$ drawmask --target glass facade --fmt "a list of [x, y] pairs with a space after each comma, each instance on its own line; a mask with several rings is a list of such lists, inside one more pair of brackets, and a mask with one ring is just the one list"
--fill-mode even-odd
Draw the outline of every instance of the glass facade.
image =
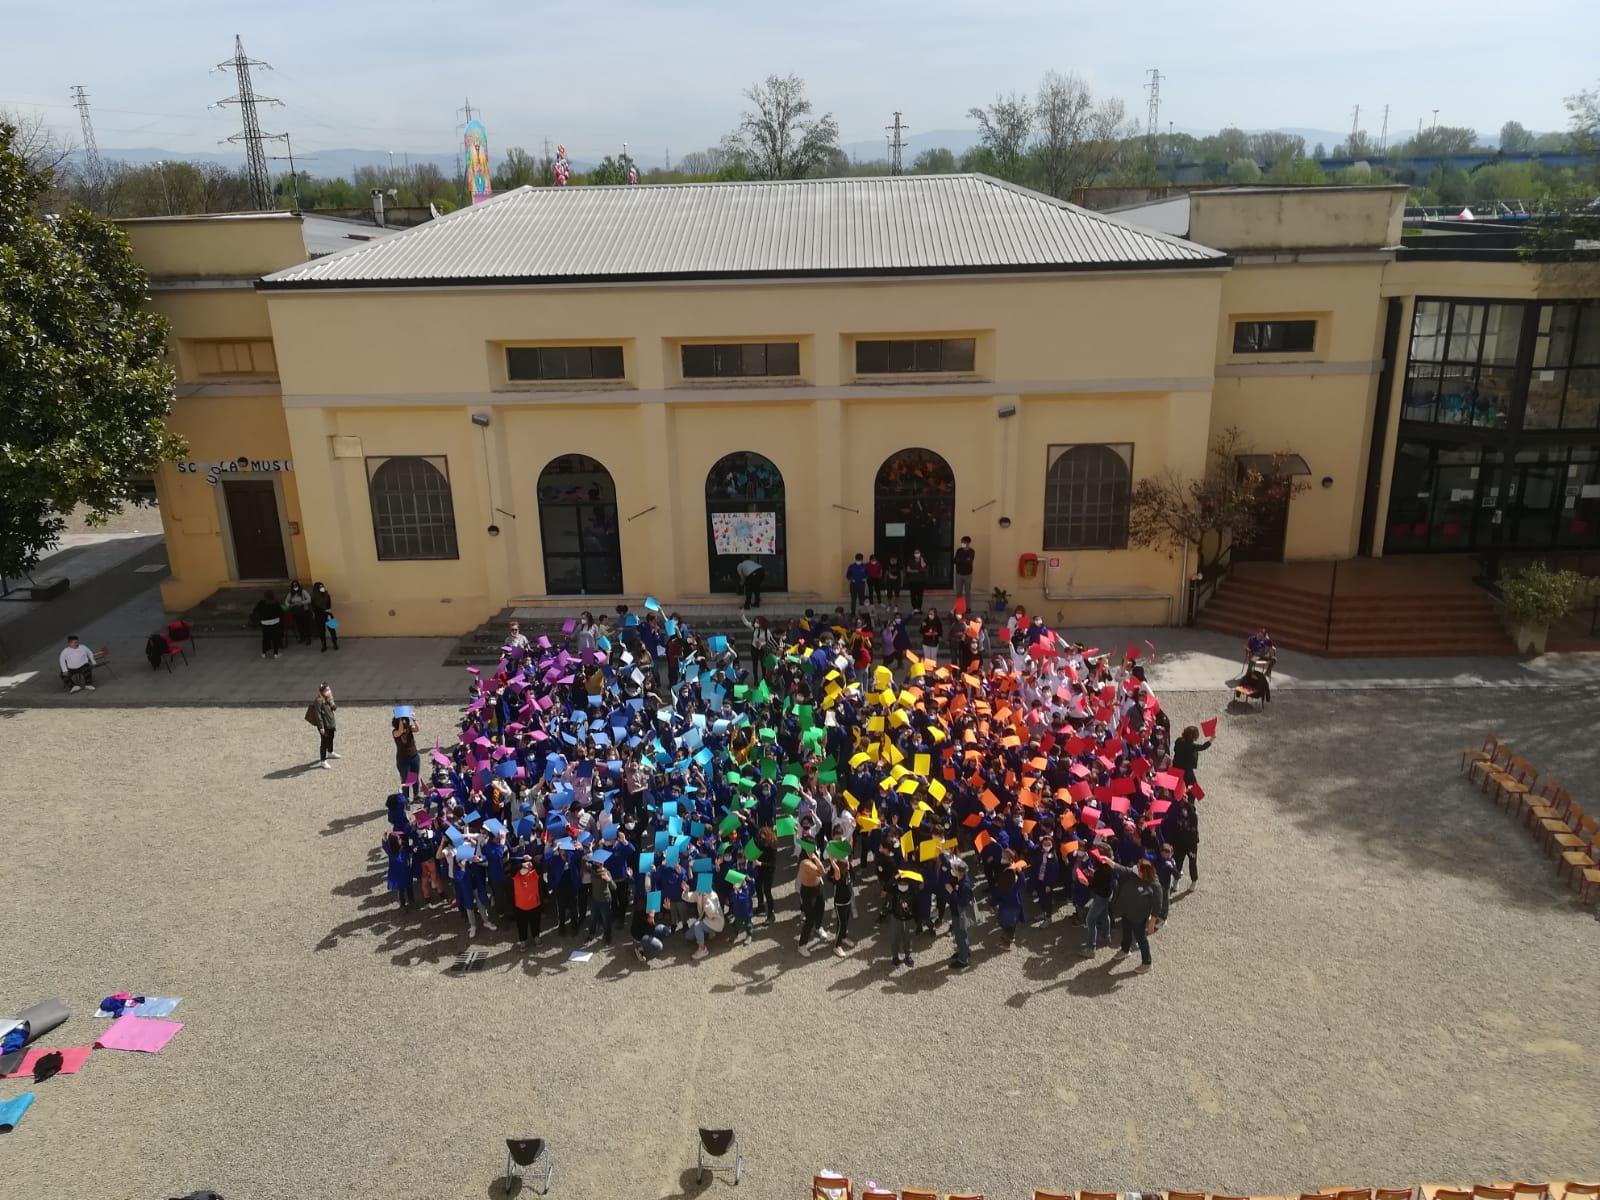
[[1419, 298], [1415, 304], [1384, 543], [1385, 553], [1545, 549], [1600, 546], [1600, 302], [1512, 302], [1458, 298]]

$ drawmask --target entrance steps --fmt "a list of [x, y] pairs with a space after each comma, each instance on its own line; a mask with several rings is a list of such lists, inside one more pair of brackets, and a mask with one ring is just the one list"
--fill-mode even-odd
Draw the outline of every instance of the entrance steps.
[[1348, 591], [1317, 590], [1274, 581], [1268, 571], [1234, 572], [1196, 618], [1200, 627], [1245, 637], [1264, 626], [1279, 646], [1334, 657], [1385, 657], [1515, 655], [1515, 648], [1494, 610], [1488, 593], [1474, 587], [1435, 591], [1369, 590], [1379, 584]]

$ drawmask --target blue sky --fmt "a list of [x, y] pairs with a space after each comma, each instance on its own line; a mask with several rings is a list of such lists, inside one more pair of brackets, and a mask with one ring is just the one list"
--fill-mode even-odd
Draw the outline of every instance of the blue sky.
[[1002, 91], [1031, 89], [1045, 69], [1075, 72], [1143, 118], [1145, 69], [1162, 69], [1163, 123], [1204, 130], [1226, 125], [1348, 129], [1354, 104], [1374, 135], [1388, 103], [1391, 135], [1415, 129], [1419, 118], [1495, 131], [1509, 118], [1539, 131], [1566, 127], [1563, 96], [1599, 84], [1600, 4], [1592, 0], [1451, 0], [1430, 4], [1351, 0], [1341, 3], [1144, 0], [807, 0], [802, 4], [750, 3], [746, 0], [546, 0], [538, 4], [393, 0], [380, 6], [346, 0], [188, 3], [93, 0], [24, 4], [0, 0], [0, 108], [33, 107], [64, 133], [77, 134], [68, 85], [88, 86], [100, 145], [208, 152], [238, 127], [236, 114], [206, 106], [233, 91], [233, 79], [207, 70], [230, 55], [237, 32], [250, 53], [277, 68], [257, 75], [257, 90], [287, 103], [263, 114], [264, 129], [291, 131], [297, 154], [336, 146], [452, 153], [463, 99], [481, 108], [493, 151], [564, 140], [573, 158], [596, 159], [625, 142], [646, 163], [713, 143], [738, 120], [742, 88], [772, 72], [804, 76], [818, 109], [835, 113], [844, 143], [877, 139], [896, 108], [915, 131], [971, 127], [965, 111]]

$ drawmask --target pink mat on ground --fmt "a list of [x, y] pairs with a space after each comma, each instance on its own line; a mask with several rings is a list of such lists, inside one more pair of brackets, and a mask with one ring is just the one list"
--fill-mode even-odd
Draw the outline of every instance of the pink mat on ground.
[[47, 1048], [34, 1047], [27, 1050], [18, 1069], [12, 1072], [0, 1074], [4, 1078], [23, 1076], [31, 1077], [35, 1073], [37, 1060], [47, 1054], [58, 1052], [63, 1055], [63, 1065], [60, 1074], [72, 1074], [77, 1072], [92, 1053], [93, 1047]]
[[94, 1042], [97, 1048], [155, 1053], [162, 1049], [184, 1025], [180, 1022], [130, 1016], [122, 1016], [113, 1022], [106, 1031]]

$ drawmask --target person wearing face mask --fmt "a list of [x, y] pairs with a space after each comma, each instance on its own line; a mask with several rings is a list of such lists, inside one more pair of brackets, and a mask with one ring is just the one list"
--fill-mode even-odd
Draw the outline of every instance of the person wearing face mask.
[[900, 871], [890, 892], [888, 905], [892, 931], [893, 964], [898, 965], [903, 961], [907, 967], [914, 966], [913, 939], [917, 917], [917, 894], [912, 885], [917, 881], [911, 878], [912, 872]]
[[524, 945], [537, 945], [541, 926], [542, 883], [534, 858], [529, 856], [523, 858], [516, 873], [512, 878], [518, 941]]
[[950, 929], [955, 952], [947, 964], [949, 969], [958, 971], [966, 968], [970, 961], [969, 929], [976, 919], [970, 882], [967, 877], [967, 865], [961, 857], [953, 854], [947, 867], [943, 886], [947, 897], [951, 919]]

